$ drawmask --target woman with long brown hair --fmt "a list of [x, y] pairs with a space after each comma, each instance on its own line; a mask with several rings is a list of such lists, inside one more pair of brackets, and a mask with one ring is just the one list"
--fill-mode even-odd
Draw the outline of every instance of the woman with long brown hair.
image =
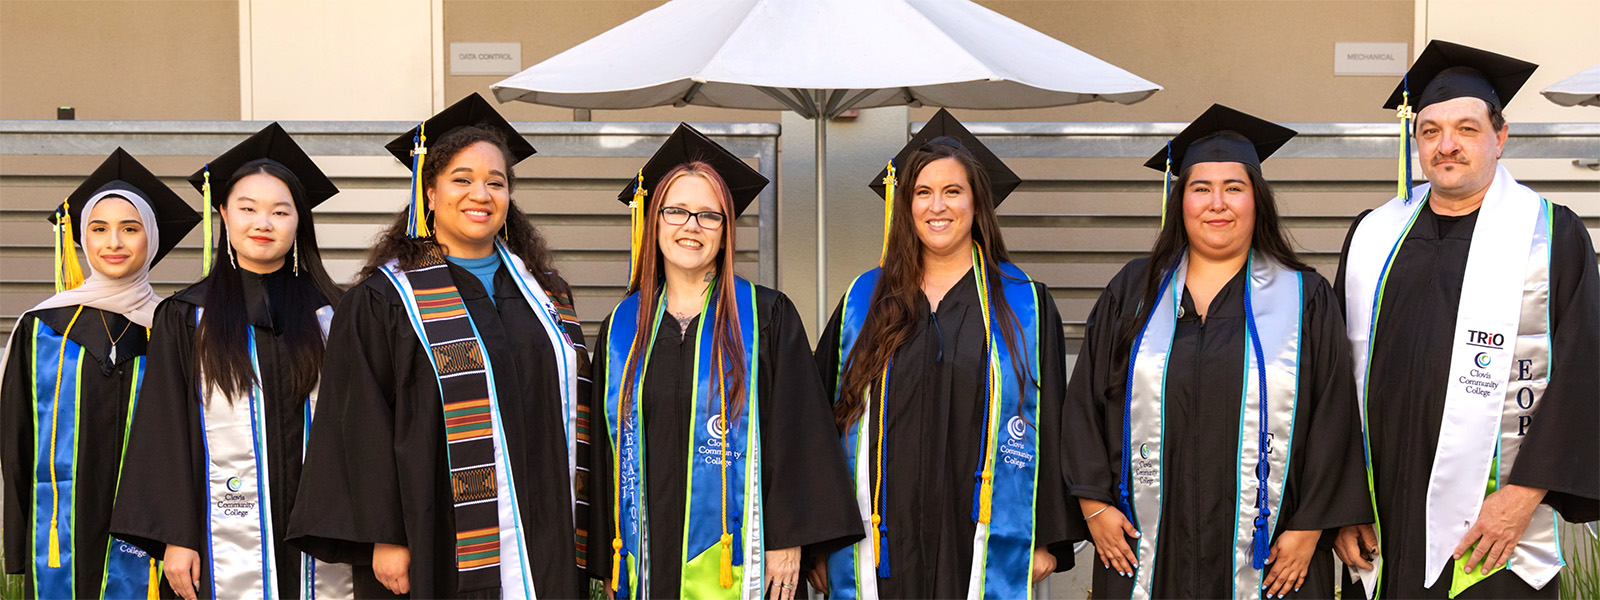
[[827, 401], [810, 358], [807, 335], [795, 307], [781, 292], [751, 283], [735, 274], [736, 218], [769, 182], [734, 156], [686, 124], [681, 125], [618, 198], [634, 210], [635, 248], [628, 295], [603, 325], [595, 363], [597, 382], [589, 414], [603, 416], [592, 474], [596, 496], [592, 532], [610, 551], [591, 552], [590, 570], [616, 598], [675, 597], [793, 600], [803, 552], [826, 553], [856, 541], [862, 534], [851, 506], [848, 476], [834, 437]]
[[358, 283], [345, 294], [332, 325], [322, 371], [331, 374], [321, 390], [323, 408], [311, 429], [307, 468], [289, 528], [290, 541], [322, 560], [371, 564], [375, 580], [357, 580], [357, 596], [554, 598], [586, 596], [587, 587], [581, 564], [586, 513], [577, 485], [588, 456], [579, 408], [587, 389], [587, 354], [566, 283], [555, 273], [547, 244], [511, 198], [516, 182], [513, 166], [535, 150], [476, 93], [437, 114], [387, 146], [400, 159], [410, 161], [414, 173], [412, 201], [377, 242]]
[[1068, 389], [1063, 417], [1067, 475], [1100, 557], [1093, 574], [1096, 598], [1333, 597], [1332, 541], [1340, 526], [1371, 522], [1349, 347], [1338, 302], [1328, 282], [1299, 260], [1282, 227], [1275, 196], [1261, 173], [1261, 162], [1295, 135], [1294, 131], [1216, 104], [1145, 165], [1178, 177], [1163, 205], [1163, 223], [1149, 257], [1130, 261], [1108, 285], [1086, 321], [1085, 340]]
[[858, 516], [870, 539], [813, 564], [810, 582], [836, 598], [921, 597], [926, 598], [1029, 597], [1035, 582], [1072, 565], [1071, 542], [1084, 537], [1068, 508], [1058, 462], [1060, 400], [1065, 385], [1062, 324], [1049, 290], [1011, 264], [994, 209], [1021, 181], [947, 112], [940, 110], [873, 183], [885, 182], [887, 236], [880, 267], [858, 277], [833, 315], [814, 355], [833, 398], [835, 422], [854, 476]]
[[306, 431], [315, 410], [326, 328], [341, 293], [323, 267], [311, 210], [339, 190], [276, 122], [211, 161], [189, 178], [222, 219], [222, 251], [204, 278], [165, 301], [157, 312], [150, 350], [151, 361], [133, 423], [112, 525], [119, 536], [162, 558], [164, 575], [180, 598], [285, 597], [313, 588], [323, 597], [348, 597], [352, 594], [350, 566], [321, 564], [283, 542], [301, 473]]

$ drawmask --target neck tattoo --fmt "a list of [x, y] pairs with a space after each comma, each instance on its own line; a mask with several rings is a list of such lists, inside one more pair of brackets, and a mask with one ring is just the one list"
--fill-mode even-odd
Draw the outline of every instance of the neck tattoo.
[[688, 327], [697, 315], [688, 313], [671, 312], [678, 324], [680, 329], [680, 335], [686, 334]]

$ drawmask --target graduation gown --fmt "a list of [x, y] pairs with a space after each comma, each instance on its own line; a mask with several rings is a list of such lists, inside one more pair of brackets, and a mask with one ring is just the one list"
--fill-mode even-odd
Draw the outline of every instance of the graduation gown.
[[[200, 552], [199, 598], [211, 597], [212, 582], [209, 556], [208, 473], [197, 357], [195, 351], [196, 311], [202, 308], [209, 283], [204, 280], [174, 294], [158, 307], [152, 329], [149, 364], [134, 421], [112, 524], [112, 532], [161, 558], [170, 544]], [[277, 330], [286, 285], [309, 285], [309, 279], [292, 276], [287, 263], [280, 270], [266, 275], [240, 270], [246, 318], [255, 333], [266, 432], [267, 496], [271, 502], [278, 588], [285, 597], [292, 597], [300, 587], [298, 550], [283, 542], [301, 473], [306, 397], [293, 397], [287, 388], [289, 355], [281, 332]]]
[[[761, 482], [764, 547], [769, 551], [800, 546], [807, 557], [832, 552], [864, 537], [843, 453], [833, 423], [831, 406], [818, 379], [802, 321], [792, 302], [780, 292], [756, 285], [756, 309], [760, 326], [758, 334]], [[653, 508], [649, 520], [651, 580], [649, 594], [655, 598], [678, 598], [683, 563], [687, 470], [691, 442], [689, 417], [694, 386], [694, 366], [699, 354], [696, 341], [701, 315], [694, 318], [683, 335], [675, 318], [664, 312], [644, 379], [643, 410], [648, 502]], [[591, 547], [607, 549], [590, 553], [590, 574], [603, 581], [611, 576], [610, 542], [613, 535], [614, 473], [609, 426], [606, 422], [604, 383], [595, 386], [591, 402], [595, 436], [591, 491], [595, 489]], [[606, 382], [606, 341], [604, 325], [595, 358], [595, 381]]]
[[[383, 274], [375, 274], [350, 289], [337, 306], [322, 370], [328, 374], [319, 393], [319, 416], [313, 423], [305, 477], [290, 525], [290, 541], [321, 561], [370, 565], [374, 543], [405, 545], [410, 551], [410, 596], [420, 598], [458, 597], [454, 516], [442, 403], [434, 369], [404, 307], [401, 294]], [[555, 354], [540, 320], [503, 263], [495, 275], [492, 300], [478, 278], [452, 262], [448, 269], [493, 365], [507, 455], [517, 490], [532, 581], [540, 598], [587, 597], [587, 578], [576, 562], [573, 491], [567, 469], [567, 448]], [[385, 597], [391, 594], [375, 580], [356, 577], [357, 597]], [[575, 324], [565, 329], [578, 348], [580, 376], [588, 369], [581, 331]], [[571, 297], [565, 282], [555, 278], [558, 289], [549, 291], [558, 303]], [[579, 400], [587, 394], [587, 380], [580, 377]]]
[[[129, 396], [138, 374], [134, 359], [146, 355], [148, 330], [119, 314], [85, 306], [66, 337], [86, 350], [81, 372], [77, 440], [77, 465], [72, 497], [62, 497], [62, 503], [73, 506], [72, 547], [63, 549], [63, 553], [71, 552], [76, 598], [99, 598], [125, 433], [128, 427]], [[32, 537], [37, 525], [35, 518], [49, 520], [49, 514], [33, 514], [33, 473], [39, 441], [34, 435], [35, 402], [32, 379], [55, 381], [56, 372], [32, 374], [32, 358], [36, 350], [34, 332], [44, 326], [58, 333], [66, 331], [78, 307], [71, 306], [28, 312], [19, 319], [9, 345], [0, 398], [0, 453], [4, 476], [4, 524], [0, 534], [4, 536], [5, 573], [24, 575], [24, 597], [34, 597]], [[115, 362], [111, 360], [112, 337], [117, 337]]]
[[[1394, 257], [1385, 288], [1382, 317], [1373, 336], [1367, 405], [1376, 506], [1383, 528], [1384, 572], [1380, 591], [1385, 597], [1444, 598], [1450, 589], [1450, 574], [1445, 573], [1431, 590], [1423, 588], [1424, 575], [1426, 494], [1444, 413], [1451, 348], [1468, 255], [1479, 212], [1457, 217], [1436, 216], [1431, 207], [1424, 208]], [[1550, 282], [1551, 377], [1506, 483], [1550, 490], [1543, 500], [1570, 523], [1600, 519], [1600, 442], [1595, 427], [1600, 421], [1600, 282], [1593, 244], [1581, 219], [1565, 206], [1552, 205]], [[1463, 597], [1556, 597], [1560, 577], [1536, 591], [1508, 569], [1494, 574], [1464, 591]], [[1361, 214], [1345, 240], [1337, 282], [1338, 298], [1344, 299], [1345, 256], [1349, 253], [1351, 238], [1367, 212]]]
[[[1243, 268], [1215, 294], [1203, 323], [1190, 293], [1184, 290], [1165, 378], [1164, 486], [1152, 590], [1159, 597], [1231, 597], [1239, 458], [1240, 410], [1247, 344], [1243, 293], [1248, 271]], [[1273, 542], [1287, 530], [1324, 530], [1300, 591], [1287, 597], [1328, 598], [1334, 593], [1332, 541], [1341, 526], [1373, 522], [1366, 488], [1351, 354], [1339, 305], [1325, 278], [1307, 271], [1302, 277], [1303, 319], [1293, 445]], [[1130, 345], [1121, 339], [1123, 327], [1137, 316], [1148, 258], [1130, 261], [1108, 285], [1086, 321], [1085, 340], [1067, 390], [1062, 424], [1066, 450], [1065, 465], [1072, 496], [1116, 504], [1121, 473], [1123, 421]], [[1094, 557], [1094, 597], [1127, 598], [1135, 580], [1116, 574]]]
[[[894, 353], [888, 390], [882, 515], [887, 527], [891, 577], [878, 579], [879, 596], [885, 598], [965, 598], [972, 563], [975, 526], [972, 518], [975, 478], [984, 458], [986, 337], [974, 273], [969, 271], [932, 310], [925, 296], [919, 295], [919, 316], [906, 343]], [[1072, 544], [1089, 536], [1076, 505], [1069, 508], [1065, 481], [1060, 478], [1061, 403], [1066, 383], [1061, 317], [1044, 284], [1035, 282], [1036, 293], [1042, 295], [1038, 346], [1040, 386], [1038, 397], [1039, 446], [1035, 546], [1054, 553], [1057, 573], [1069, 570], [1074, 563]], [[835, 398], [842, 306], [835, 310], [814, 354], [830, 398]], [[880, 439], [875, 427], [868, 441], [875, 448]], [[870, 461], [873, 477], [877, 472], [876, 461]]]

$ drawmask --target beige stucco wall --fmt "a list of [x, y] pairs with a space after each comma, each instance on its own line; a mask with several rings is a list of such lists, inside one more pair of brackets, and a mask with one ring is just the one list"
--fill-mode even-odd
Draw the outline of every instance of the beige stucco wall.
[[234, 0], [0, 0], [0, 119], [55, 119], [57, 106], [75, 106], [78, 119], [152, 119], [195, 120], [235, 119], [239, 117], [238, 19]]

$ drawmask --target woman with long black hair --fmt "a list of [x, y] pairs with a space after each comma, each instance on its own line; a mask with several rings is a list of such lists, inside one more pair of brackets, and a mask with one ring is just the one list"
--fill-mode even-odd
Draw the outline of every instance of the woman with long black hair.
[[633, 207], [636, 251], [628, 295], [603, 325], [596, 360], [596, 387], [589, 414], [601, 415], [592, 489], [597, 490], [592, 531], [612, 549], [592, 556], [589, 571], [619, 598], [796, 598], [802, 551], [826, 554], [862, 537], [826, 397], [812, 362], [809, 341], [795, 307], [783, 293], [751, 283], [735, 274], [736, 218], [769, 182], [739, 159], [687, 125], [681, 125], [618, 198]]
[[1364, 474], [1350, 353], [1339, 306], [1329, 283], [1298, 259], [1283, 229], [1275, 197], [1261, 172], [1261, 162], [1296, 134], [1291, 130], [1215, 104], [1145, 165], [1178, 176], [1163, 204], [1163, 224], [1149, 257], [1132, 260], [1109, 284], [1087, 319], [1084, 343], [1068, 388], [1063, 416], [1066, 473], [1100, 557], [1092, 580], [1096, 597], [1333, 597], [1332, 542], [1340, 526], [1372, 521]]
[[870, 538], [813, 564], [810, 582], [836, 598], [1020, 598], [1030, 596], [1033, 583], [1072, 565], [1071, 542], [1083, 537], [1076, 515], [1067, 510], [1065, 484], [1058, 475], [1060, 402], [1065, 384], [1062, 323], [1049, 291], [1010, 262], [994, 210], [1021, 181], [948, 113], [941, 110], [907, 145], [875, 183], [885, 181], [888, 231], [881, 266], [857, 278], [836, 310], [814, 354], [834, 401], [834, 413], [856, 489], [858, 516]]
[[[159, 558], [110, 535], [113, 505], [131, 414], [141, 402], [140, 382], [147, 372], [149, 331], [159, 300], [148, 281], [149, 269], [169, 253], [200, 219], [198, 213], [120, 147], [50, 216], [57, 233], [56, 294], [23, 314], [13, 331], [0, 375], [0, 457], [4, 466], [4, 548], [6, 573], [24, 575], [23, 598], [115, 598], [144, 597], [160, 593]], [[74, 241], [80, 244], [91, 272], [83, 282]]]
[[535, 150], [476, 93], [437, 114], [387, 146], [413, 165], [413, 202], [380, 237], [360, 277], [341, 302], [329, 338], [323, 372], [331, 374], [321, 391], [326, 412], [313, 425], [306, 469], [289, 538], [318, 558], [372, 565], [376, 582], [358, 581], [358, 596], [561, 598], [587, 596], [587, 579], [583, 572], [587, 514], [580, 486], [586, 464], [587, 355], [567, 284], [555, 273], [548, 245], [511, 197], [516, 181], [513, 166]]
[[174, 591], [182, 598], [298, 597], [309, 589], [319, 596], [348, 597], [352, 592], [350, 567], [320, 564], [283, 542], [300, 475], [306, 434], [314, 413], [327, 324], [341, 292], [323, 267], [311, 209], [339, 191], [276, 122], [207, 164], [189, 178], [221, 216], [223, 249], [202, 280], [167, 299], [157, 311], [143, 396], [135, 415], [112, 525], [113, 532], [163, 559], [163, 570]]

